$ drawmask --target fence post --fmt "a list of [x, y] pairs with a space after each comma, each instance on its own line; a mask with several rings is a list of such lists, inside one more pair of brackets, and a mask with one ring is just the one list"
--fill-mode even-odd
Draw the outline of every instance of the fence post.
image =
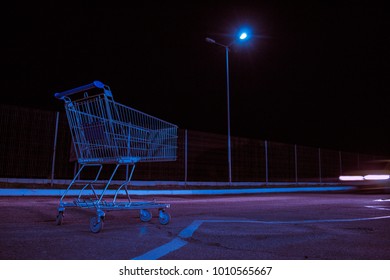
[[295, 143], [294, 148], [294, 156], [295, 172], [295, 181], [297, 185], [298, 183], [298, 173], [297, 158], [297, 146]]
[[55, 162], [56, 156], [56, 150], [57, 140], [58, 132], [59, 116], [59, 112], [56, 112], [56, 116], [55, 133], [54, 137], [53, 152], [52, 160], [51, 177], [51, 187], [53, 187], [54, 181], [53, 183], [54, 179]]
[[322, 179], [321, 168], [321, 148], [318, 148], [318, 152], [319, 164], [319, 182], [322, 183]]
[[268, 185], [268, 143], [266, 139], [265, 141], [265, 169], [266, 185]]
[[339, 174], [342, 174], [342, 155], [340, 150], [339, 153], [339, 158], [340, 172]]
[[185, 129], [184, 150], [184, 169], [185, 167], [184, 174], [184, 179], [186, 185], [188, 177], [188, 131], [189, 130]]
[[359, 170], [360, 166], [360, 155], [358, 152], [357, 157], [357, 167]]

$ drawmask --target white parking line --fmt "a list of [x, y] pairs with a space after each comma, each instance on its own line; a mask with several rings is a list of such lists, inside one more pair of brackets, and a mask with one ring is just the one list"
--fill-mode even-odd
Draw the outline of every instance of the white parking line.
[[176, 238], [169, 242], [146, 253], [137, 257], [133, 258], [133, 260], [156, 260], [168, 254], [169, 253], [179, 249], [189, 243], [185, 239], [190, 238], [199, 227], [204, 223], [241, 223], [264, 224], [296, 224], [319, 223], [326, 223], [347, 222], [366, 221], [370, 220], [389, 219], [390, 216], [379, 216], [377, 217], [360, 218], [340, 219], [312, 220], [281, 221], [269, 221], [247, 220], [195, 220], [188, 226], [181, 231]]
[[156, 260], [165, 255], [171, 252], [179, 249], [187, 244], [188, 242], [178, 237], [176, 237], [171, 241], [146, 253], [140, 256], [133, 258], [133, 260]]

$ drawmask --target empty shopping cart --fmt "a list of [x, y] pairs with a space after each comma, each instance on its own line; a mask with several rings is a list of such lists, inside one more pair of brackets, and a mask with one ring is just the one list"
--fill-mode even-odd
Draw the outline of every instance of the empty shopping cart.
[[[79, 166], [78, 171], [60, 199], [56, 224], [62, 225], [65, 208], [70, 207], [76, 207], [95, 210], [97, 215], [90, 219], [90, 230], [96, 234], [102, 230], [105, 218], [105, 212], [116, 210], [139, 210], [140, 220], [146, 222], [152, 219], [152, 209], [157, 209], [159, 222], [164, 225], [169, 223], [171, 215], [165, 210], [171, 206], [165, 203], [159, 203], [155, 201], [133, 201], [130, 197], [128, 189], [136, 164], [140, 162], [149, 162], [172, 161], [176, 160], [177, 142], [177, 126], [131, 108], [115, 102], [110, 88], [98, 81], [56, 94], [55, 97], [65, 102], [65, 109]], [[112, 186], [114, 176], [120, 166], [126, 166], [126, 179], [114, 188], [109, 196], [107, 190]], [[112, 167], [108, 177], [102, 185], [100, 179], [103, 167], [108, 165]], [[91, 170], [90, 166], [94, 171], [92, 179], [81, 180], [82, 170]], [[73, 200], [68, 199], [73, 195]]]

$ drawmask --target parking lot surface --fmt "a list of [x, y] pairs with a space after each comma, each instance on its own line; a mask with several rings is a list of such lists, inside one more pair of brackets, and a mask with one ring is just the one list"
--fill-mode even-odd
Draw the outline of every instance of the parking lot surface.
[[152, 210], [153, 218], [148, 222], [140, 222], [138, 210], [106, 212], [104, 227], [100, 233], [91, 233], [88, 220], [95, 215], [94, 209], [71, 208], [65, 210], [63, 225], [55, 225], [59, 198], [55, 197], [0, 197], [0, 260], [121, 260], [144, 259], [179, 260], [261, 259], [278, 260], [390, 260], [390, 196], [385, 194], [328, 193], [296, 193], [280, 194], [265, 194], [210, 196], [180, 196], [134, 197], [134, 201], [154, 200], [172, 205], [168, 210], [172, 220], [166, 225], [161, 225], [157, 219], [158, 212]]

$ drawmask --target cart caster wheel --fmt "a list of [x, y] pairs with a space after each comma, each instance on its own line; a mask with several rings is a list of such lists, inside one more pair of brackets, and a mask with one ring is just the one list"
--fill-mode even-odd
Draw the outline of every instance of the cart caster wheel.
[[90, 228], [91, 232], [95, 233], [99, 233], [103, 228], [104, 222], [103, 223], [103, 219], [104, 218], [95, 216], [90, 219]]
[[62, 211], [60, 211], [57, 216], [56, 219], [56, 225], [60, 225], [62, 224], [64, 215]]
[[141, 209], [140, 212], [140, 220], [143, 222], [149, 222], [152, 218], [152, 214], [149, 210], [145, 209]]
[[159, 213], [159, 220], [160, 224], [165, 225], [167, 225], [170, 221], [171, 217], [170, 217], [169, 213], [165, 212], [164, 210], [160, 210]]

